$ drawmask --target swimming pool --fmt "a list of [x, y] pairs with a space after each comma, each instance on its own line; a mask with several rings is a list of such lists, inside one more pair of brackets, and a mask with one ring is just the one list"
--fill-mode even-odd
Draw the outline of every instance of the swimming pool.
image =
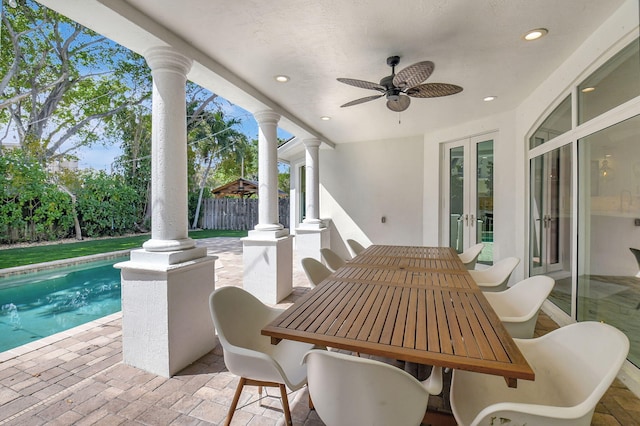
[[97, 261], [43, 271], [0, 278], [0, 352], [8, 350], [117, 312], [121, 310], [121, 293], [120, 270], [113, 268], [113, 264], [126, 260], [126, 256], [121, 258]]

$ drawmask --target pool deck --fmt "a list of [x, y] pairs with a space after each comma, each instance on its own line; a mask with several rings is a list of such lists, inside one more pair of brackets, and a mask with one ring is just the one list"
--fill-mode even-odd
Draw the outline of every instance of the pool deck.
[[[220, 346], [170, 379], [153, 375], [122, 363], [121, 314], [117, 313], [108, 317], [0, 354], [0, 425], [218, 425], [224, 421], [239, 378], [226, 371]], [[640, 400], [617, 379], [597, 406], [592, 425], [640, 425]], [[216, 264], [216, 287], [242, 285], [242, 244], [238, 238], [216, 238], [197, 242], [219, 258]], [[256, 387], [245, 387], [232, 425], [279, 425], [284, 423], [279, 398], [268, 396], [259, 401]], [[306, 387], [289, 395], [294, 425], [319, 426], [324, 424], [308, 407]], [[310, 288], [302, 270], [294, 270], [294, 292], [281, 306], [286, 307]], [[558, 327], [548, 316], [540, 314], [535, 333], [541, 335]], [[429, 424], [455, 425], [451, 416], [438, 415], [435, 410]], [[430, 398], [430, 409], [438, 410], [443, 398]]]

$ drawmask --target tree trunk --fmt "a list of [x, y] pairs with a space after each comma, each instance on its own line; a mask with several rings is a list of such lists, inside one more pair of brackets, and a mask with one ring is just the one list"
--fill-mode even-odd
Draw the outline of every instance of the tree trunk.
[[202, 199], [205, 186], [209, 171], [210, 171], [213, 160], [213, 156], [210, 156], [209, 160], [207, 163], [207, 165], [201, 181], [199, 195], [195, 213], [194, 218], [192, 225], [192, 229], [196, 229], [199, 217]]
[[75, 195], [72, 195], [72, 211], [73, 215], [76, 239], [77, 240], [83, 240], [82, 233], [77, 213], [76, 208], [76, 199]]

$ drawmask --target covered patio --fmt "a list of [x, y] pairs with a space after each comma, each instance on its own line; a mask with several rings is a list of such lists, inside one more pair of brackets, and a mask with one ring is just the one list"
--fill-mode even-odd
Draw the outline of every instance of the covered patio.
[[[29, 345], [4, 354], [0, 367], [0, 425], [117, 425], [121, 424], [172, 425], [214, 425], [223, 423], [239, 378], [226, 371], [220, 345], [169, 379], [125, 365], [122, 361], [122, 323], [120, 313], [105, 318], [51, 338], [39, 346]], [[592, 425], [638, 425], [640, 416], [640, 400], [617, 380], [599, 404]], [[236, 238], [216, 238], [198, 242], [219, 257], [216, 273], [217, 284], [221, 286], [240, 286], [242, 273], [242, 243]], [[265, 397], [260, 406], [256, 387], [248, 387], [243, 393], [239, 407], [232, 424], [243, 425], [278, 425], [283, 423], [281, 403], [277, 397]], [[308, 395], [305, 388], [289, 395], [294, 425], [319, 426], [323, 424], [316, 414], [308, 409]], [[444, 403], [440, 397], [431, 397], [430, 402], [430, 425], [451, 425], [456, 423], [446, 414], [441, 414]], [[296, 272], [294, 279], [294, 293], [279, 306], [288, 306], [310, 288], [304, 273]], [[542, 335], [558, 326], [544, 314], [540, 316], [536, 329], [536, 335]]]
[[[139, 376], [166, 388], [183, 386], [180, 377], [203, 381], [184, 373], [186, 365], [204, 365], [206, 383], [236, 379], [220, 374], [221, 362], [202, 300], [212, 290], [214, 263], [224, 262], [220, 252], [208, 251], [187, 237], [185, 82], [191, 80], [251, 112], [258, 126], [259, 156], [259, 223], [242, 242], [241, 268], [235, 271], [232, 283], [225, 283], [219, 273], [214, 286], [240, 285], [269, 305], [292, 301], [306, 285], [297, 268], [300, 257], [320, 257], [320, 249], [329, 247], [345, 258], [349, 253], [346, 241], [407, 246], [451, 246], [453, 221], [465, 224], [468, 237], [460, 248], [490, 233], [491, 262], [513, 256], [522, 260], [511, 276], [511, 284], [535, 274], [556, 274], [568, 282], [570, 299], [564, 310], [548, 301], [543, 308], [560, 326], [583, 320], [578, 314], [578, 265], [594, 263], [579, 257], [578, 239], [592, 235], [578, 226], [578, 184], [563, 199], [567, 237], [553, 268], [540, 268], [533, 244], [536, 220], [549, 229], [550, 216], [534, 211], [535, 156], [560, 147], [577, 157], [577, 145], [593, 134], [640, 116], [640, 98], [636, 95], [582, 123], [578, 118], [579, 85], [616, 55], [638, 42], [638, 5], [636, 0], [556, 2], [401, 1], [392, 6], [381, 0], [365, 4], [334, 1], [271, 4], [262, 2], [217, 3], [134, 0], [39, 0], [45, 5], [145, 56], [154, 80], [153, 110], [152, 237], [122, 265], [123, 293], [122, 342], [124, 363], [146, 371]], [[290, 229], [282, 227], [277, 210], [277, 162], [281, 159], [292, 165]], [[635, 424], [637, 401], [615, 385], [613, 405], [597, 415], [606, 422], [620, 413], [619, 424]], [[491, 176], [475, 187], [460, 188], [461, 201], [453, 198], [458, 159], [470, 162], [469, 151], [477, 155], [472, 177], [491, 169]], [[543, 125], [559, 109], [570, 130], [557, 136]], [[638, 394], [640, 373], [629, 360], [623, 367], [623, 380]], [[611, 216], [624, 219], [625, 230], [616, 237], [638, 235], [624, 211]], [[479, 223], [489, 217], [475, 203], [490, 211], [491, 229], [475, 232]], [[278, 148], [278, 127], [296, 136]], [[546, 36], [532, 43], [523, 39], [525, 32], [535, 29]], [[615, 133], [626, 142], [636, 135], [631, 125]], [[468, 157], [450, 158], [454, 143], [465, 149]], [[420, 83], [401, 73], [414, 63]], [[482, 142], [490, 142], [491, 161], [479, 154]], [[479, 186], [490, 192], [491, 200], [476, 198]], [[103, 378], [108, 384], [111, 379], [96, 370], [85, 379]], [[594, 312], [594, 320], [610, 322], [606, 312]], [[550, 179], [557, 175], [539, 166], [539, 176]], [[465, 209], [454, 219], [450, 207], [456, 203]], [[544, 157], [546, 167], [559, 166], [561, 160]], [[213, 392], [197, 406], [207, 406], [218, 396]], [[600, 167], [594, 150], [591, 166], [597, 176]], [[397, 64], [400, 83], [388, 86], [393, 77]], [[128, 367], [118, 366], [109, 371], [127, 375]], [[193, 325], [192, 334], [179, 333], [184, 324]], [[579, 180], [566, 172], [563, 177], [571, 185]], [[578, 158], [566, 168], [576, 174]], [[19, 359], [2, 364], [15, 369]], [[151, 397], [152, 405], [164, 399], [162, 395]], [[552, 327], [543, 322], [538, 333]], [[191, 394], [208, 392], [207, 385]]]

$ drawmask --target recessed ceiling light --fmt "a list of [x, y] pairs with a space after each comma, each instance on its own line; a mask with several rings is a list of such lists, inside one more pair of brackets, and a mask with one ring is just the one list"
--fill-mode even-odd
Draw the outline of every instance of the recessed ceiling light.
[[277, 82], [284, 83], [288, 82], [290, 79], [288, 76], [284, 75], [278, 75], [274, 77]]
[[523, 39], [527, 41], [531, 41], [536, 40], [548, 34], [548, 30], [544, 28], [539, 28], [537, 29], [531, 30], [526, 33], [523, 37]]
[[582, 93], [587, 93], [595, 91], [597, 89], [594, 87], [586, 87], [581, 90]]
[[324, 121], [328, 121], [331, 120], [331, 117], [327, 116], [321, 116], [320, 119]]
[[494, 100], [498, 97], [496, 96], [488, 96], [482, 99], [486, 102], [489, 102]]

